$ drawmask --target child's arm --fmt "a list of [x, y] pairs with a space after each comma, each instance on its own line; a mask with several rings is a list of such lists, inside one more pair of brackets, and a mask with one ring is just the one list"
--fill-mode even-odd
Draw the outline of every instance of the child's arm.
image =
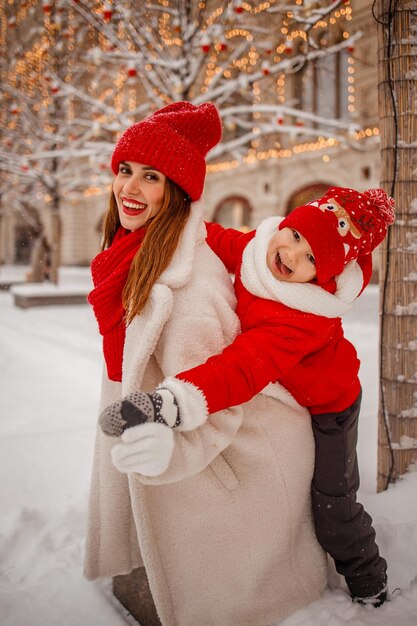
[[307, 353], [313, 352], [323, 345], [323, 336], [313, 328], [301, 330], [300, 326], [290, 323], [277, 326], [267, 324], [252, 329], [237, 336], [233, 343], [226, 347], [221, 354], [210, 357], [205, 363], [175, 375], [176, 379], [189, 383], [201, 391], [207, 404], [207, 413], [211, 414], [229, 407], [239, 405], [248, 401], [272, 382], [280, 381]]
[[227, 229], [216, 223], [206, 222], [207, 234], [206, 240], [208, 244], [213, 251], [220, 259], [226, 267], [229, 272], [233, 274], [236, 272], [236, 267], [242, 256], [243, 250], [246, 246], [249, 240], [253, 238], [255, 231], [247, 233], [242, 233], [241, 231], [229, 228]]
[[304, 318], [302, 328], [296, 315], [291, 315], [286, 323], [278, 325], [267, 323], [241, 334], [220, 354], [210, 357], [205, 363], [165, 379], [153, 393], [134, 392], [121, 403], [116, 403], [104, 411], [100, 420], [101, 427], [107, 434], [120, 435], [125, 429], [147, 421], [156, 421], [179, 430], [192, 430], [205, 423], [209, 414], [247, 402], [270, 383], [281, 379], [308, 353], [316, 351], [326, 342], [326, 330], [318, 328], [313, 315], [308, 323]]

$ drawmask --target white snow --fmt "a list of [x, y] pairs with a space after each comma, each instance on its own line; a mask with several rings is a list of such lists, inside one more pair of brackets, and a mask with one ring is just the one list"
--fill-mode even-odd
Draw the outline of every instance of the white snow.
[[[0, 454], [2, 461], [0, 539], [0, 623], [4, 626], [118, 626], [135, 623], [112, 597], [109, 580], [92, 584], [82, 578], [82, 565], [85, 521], [101, 369], [101, 343], [93, 314], [87, 305], [38, 307], [24, 310], [14, 307], [11, 292], [0, 292], [0, 366], [1, 390]], [[380, 549], [389, 562], [390, 590], [398, 589], [391, 602], [377, 610], [353, 605], [345, 593], [340, 579], [330, 565], [331, 588], [321, 599], [284, 620], [282, 626], [417, 626], [417, 471], [411, 472], [384, 493], [376, 494], [378, 354], [378, 288], [372, 284], [360, 298], [354, 310], [346, 318], [346, 332], [357, 346], [362, 362], [362, 378], [364, 393], [358, 448], [362, 480], [360, 498], [374, 519]], [[71, 282], [77, 274], [85, 285], [87, 270], [77, 270], [71, 276]]]

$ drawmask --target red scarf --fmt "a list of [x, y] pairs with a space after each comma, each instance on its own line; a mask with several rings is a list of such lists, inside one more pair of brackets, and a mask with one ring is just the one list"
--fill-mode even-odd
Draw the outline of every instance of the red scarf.
[[145, 234], [145, 228], [130, 232], [120, 226], [117, 231], [112, 243], [109, 248], [99, 253], [93, 260], [91, 264], [91, 270], [94, 287], [87, 298], [93, 309], [98, 323], [99, 331], [103, 338], [103, 351], [109, 379], [115, 381], [122, 381], [122, 360], [126, 328], [124, 317], [125, 311], [122, 301], [122, 293], [132, 261], [142, 242]]

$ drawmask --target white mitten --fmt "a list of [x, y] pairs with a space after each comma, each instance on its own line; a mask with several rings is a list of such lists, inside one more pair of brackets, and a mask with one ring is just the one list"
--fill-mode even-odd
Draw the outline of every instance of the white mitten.
[[121, 436], [122, 443], [117, 444], [112, 448], [111, 453], [112, 461], [114, 465], [120, 472], [127, 473], [135, 472], [148, 476], [158, 476], [166, 471], [170, 462], [174, 447], [174, 435], [172, 429], [164, 424], [153, 422], [148, 422], [126, 429]]

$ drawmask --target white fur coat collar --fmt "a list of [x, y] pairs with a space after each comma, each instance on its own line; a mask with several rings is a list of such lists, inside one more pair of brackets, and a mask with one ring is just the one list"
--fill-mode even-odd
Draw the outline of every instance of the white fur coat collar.
[[268, 243], [276, 231], [283, 218], [274, 216], [266, 219], [258, 227], [255, 236], [244, 250], [241, 275], [243, 284], [250, 293], [262, 298], [278, 301], [291, 308], [329, 318], [340, 317], [350, 309], [355, 299], [361, 291], [363, 284], [363, 276], [360, 267], [356, 261], [349, 262], [341, 274], [336, 277], [337, 290], [333, 295], [320, 287], [309, 283], [291, 283], [278, 281], [269, 270], [266, 261]]

